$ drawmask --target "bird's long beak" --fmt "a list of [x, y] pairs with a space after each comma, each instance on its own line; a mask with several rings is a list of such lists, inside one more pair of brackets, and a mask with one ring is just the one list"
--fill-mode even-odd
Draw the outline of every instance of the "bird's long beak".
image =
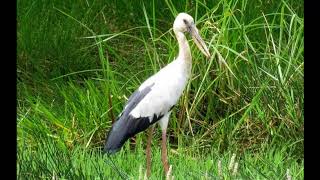
[[195, 25], [193, 24], [191, 25], [190, 26], [190, 33], [192, 37], [193, 40], [202, 53], [208, 58], [210, 58], [210, 56], [211, 56], [207, 47], [205, 43], [199, 34], [199, 32]]

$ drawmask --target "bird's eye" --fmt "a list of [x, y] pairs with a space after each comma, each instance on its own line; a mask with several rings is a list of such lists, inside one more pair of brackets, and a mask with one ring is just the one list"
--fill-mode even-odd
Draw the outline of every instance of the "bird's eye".
[[185, 24], [189, 24], [188, 23], [186, 19], [183, 19], [183, 21]]

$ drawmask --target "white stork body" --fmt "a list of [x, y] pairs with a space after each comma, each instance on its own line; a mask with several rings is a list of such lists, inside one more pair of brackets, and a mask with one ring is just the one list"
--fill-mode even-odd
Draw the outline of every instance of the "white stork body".
[[[172, 107], [177, 103], [187, 83], [191, 73], [192, 59], [189, 45], [184, 34], [185, 32], [189, 32], [192, 36], [196, 44], [206, 56], [211, 56], [205, 44], [199, 35], [191, 16], [185, 13], [180, 13], [176, 18], [173, 28], [179, 45], [179, 54], [177, 58], [141, 84], [139, 88], [131, 95], [124, 109], [118, 117], [118, 120], [113, 125], [107, 136], [105, 150], [108, 153], [113, 153], [118, 151], [126, 141], [129, 138], [140, 132], [145, 130], [153, 124], [159, 121], [162, 131], [162, 160], [166, 174], [169, 168], [168, 165], [166, 149], [166, 131]], [[147, 146], [147, 164], [150, 163], [150, 148], [151, 138], [149, 138]], [[150, 167], [147, 165], [147, 174], [150, 175]]]
[[[178, 58], [166, 66], [157, 73], [148, 79], [139, 87], [139, 91], [143, 90], [147, 86], [154, 84], [151, 88], [151, 90], [137, 106], [132, 110], [130, 114], [135, 118], [142, 117], [149, 117], [151, 121], [155, 113], [157, 115], [162, 114], [165, 116], [159, 120], [159, 125], [160, 123], [162, 129], [166, 129], [167, 127], [170, 110], [176, 104], [180, 97], [188, 81], [191, 71], [191, 64], [181, 58]], [[189, 60], [191, 62], [191, 56]]]
[[[152, 116], [155, 114], [165, 114], [170, 113], [170, 109], [176, 104], [182, 93], [187, 83], [191, 73], [192, 59], [189, 45], [186, 38], [184, 34], [180, 32], [176, 32], [176, 36], [178, 41], [179, 47], [179, 56], [173, 61], [158, 72], [143, 82], [139, 88], [139, 91], [143, 90], [145, 87], [150, 85], [154, 83], [149, 94], [142, 100], [130, 114], [135, 117]], [[164, 116], [159, 122], [162, 129], [167, 127], [168, 120]]]

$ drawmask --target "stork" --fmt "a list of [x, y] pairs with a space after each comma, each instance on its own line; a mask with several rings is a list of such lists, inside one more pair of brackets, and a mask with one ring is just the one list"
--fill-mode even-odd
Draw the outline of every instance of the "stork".
[[172, 109], [182, 94], [185, 87], [191, 74], [192, 58], [190, 48], [185, 33], [189, 33], [197, 46], [206, 57], [209, 58], [210, 54], [206, 45], [200, 36], [198, 31], [191, 16], [185, 13], [179, 13], [175, 19], [173, 26], [173, 30], [178, 41], [179, 47], [179, 53], [177, 58], [158, 72], [143, 82], [140, 86], [129, 98], [123, 110], [118, 117], [116, 122], [112, 126], [107, 136], [104, 151], [109, 154], [112, 154], [119, 151], [124, 144], [128, 139], [150, 127], [147, 143], [146, 153], [147, 167], [147, 175], [150, 176], [151, 156], [151, 144], [153, 128], [154, 128], [153, 124], [159, 123], [162, 131], [161, 158], [165, 173], [167, 175], [169, 168], [166, 145], [166, 136], [169, 117]]

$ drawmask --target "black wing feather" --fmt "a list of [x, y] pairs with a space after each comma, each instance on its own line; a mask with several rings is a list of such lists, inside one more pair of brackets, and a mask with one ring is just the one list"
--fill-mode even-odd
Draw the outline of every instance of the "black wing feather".
[[126, 114], [126, 115], [130, 114], [130, 113], [141, 101], [152, 89], [151, 89], [154, 85], [156, 83], [152, 83], [151, 85], [145, 87], [143, 90], [139, 91], [139, 89], [136, 90], [129, 98], [125, 106], [126, 106], [126, 107], [122, 113], [121, 114], [121, 115]]
[[134, 136], [136, 134], [143, 131], [163, 117], [163, 114], [158, 115], [154, 114], [151, 121], [149, 117], [142, 117], [136, 118], [130, 115], [130, 113], [141, 101], [151, 90], [151, 87], [154, 86], [154, 83], [141, 90], [141, 91], [137, 90], [130, 96], [128, 102], [126, 103], [126, 107], [124, 110], [120, 115], [117, 120], [113, 125], [107, 136], [106, 141], [105, 148], [105, 152], [110, 153], [114, 153], [120, 150], [120, 149], [123, 145], [129, 138]]

